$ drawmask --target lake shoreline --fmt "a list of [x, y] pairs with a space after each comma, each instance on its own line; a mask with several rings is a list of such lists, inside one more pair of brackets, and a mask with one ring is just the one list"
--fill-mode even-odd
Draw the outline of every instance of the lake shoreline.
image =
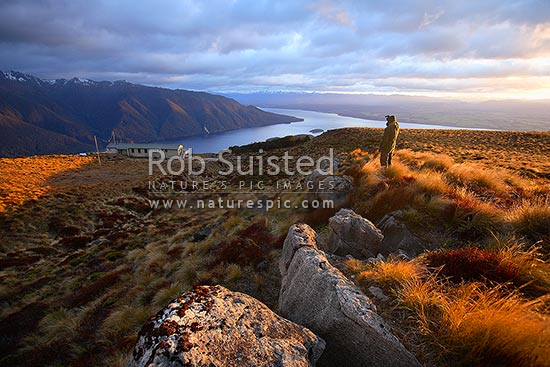
[[[241, 146], [259, 142], [263, 142], [271, 138], [309, 134], [316, 136], [329, 130], [357, 127], [379, 129], [385, 128], [385, 121], [372, 120], [338, 115], [339, 114], [295, 109], [263, 108], [257, 107], [265, 111], [290, 116], [304, 121], [297, 122], [276, 124], [238, 129], [205, 135], [198, 135], [154, 142], [149, 144], [160, 143], [182, 145], [186, 148], [192, 148], [195, 154], [210, 153], [216, 153], [231, 146]], [[401, 129], [422, 129], [457, 130], [462, 129], [457, 127], [431, 124], [412, 124], [405, 122], [401, 122]]]
[[[396, 118], [401, 125], [401, 123], [421, 125], [429, 125], [437, 127], [436, 129], [446, 130], [442, 126], [448, 127], [448, 129], [453, 130], [459, 129], [462, 130], [479, 130], [502, 131], [523, 131], [527, 132], [532, 130], [520, 130], [498, 129], [494, 129], [483, 127], [475, 127], [467, 126], [459, 124], [453, 126], [445, 125], [438, 124], [431, 121], [420, 122], [408, 119], [406, 117], [402, 118]], [[287, 110], [306, 111], [329, 114], [333, 114], [342, 117], [346, 117], [368, 121], [386, 122], [384, 121], [386, 120], [377, 118], [377, 116], [367, 117], [352, 113], [334, 112], [335, 111], [329, 112], [311, 109], [297, 109], [291, 108], [269, 107], [257, 107], [265, 111], [282, 109], [283, 110]], [[411, 126], [406, 128], [412, 128]], [[533, 130], [537, 132], [539, 130]]]

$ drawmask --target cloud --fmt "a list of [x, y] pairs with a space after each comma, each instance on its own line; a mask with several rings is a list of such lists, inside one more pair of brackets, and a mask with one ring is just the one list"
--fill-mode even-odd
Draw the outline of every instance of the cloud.
[[320, 0], [310, 5], [311, 8], [315, 11], [323, 18], [331, 22], [335, 22], [341, 25], [346, 26], [351, 25], [351, 21], [349, 13], [341, 7], [341, 5], [329, 0]]
[[[212, 91], [282, 90], [413, 91], [455, 91], [462, 94], [477, 89], [489, 94], [493, 84], [495, 93], [511, 91], [547, 88], [550, 60], [550, 2], [543, 0], [488, 0], [480, 2], [421, 0], [412, 5], [405, 0], [333, 1], [302, 0], [279, 2], [266, 0], [158, 1], [64, 1], [60, 0], [20, 1], [4, 0], [0, 5], [0, 68], [20, 70], [46, 78], [81, 76], [97, 79], [126, 79], [137, 83]], [[525, 78], [523, 85], [514, 78]]]
[[438, 10], [437, 12], [433, 13], [431, 13], [425, 12], [422, 21], [419, 26], [419, 28], [422, 28], [426, 27], [436, 21], [444, 14], [444, 10]]

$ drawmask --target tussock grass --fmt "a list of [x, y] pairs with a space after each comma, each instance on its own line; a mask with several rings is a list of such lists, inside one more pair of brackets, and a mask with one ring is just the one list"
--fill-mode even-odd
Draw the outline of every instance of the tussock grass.
[[231, 216], [223, 223], [222, 227], [224, 231], [228, 232], [236, 230], [243, 222], [242, 218], [241, 218], [237, 216]]
[[439, 173], [435, 171], [421, 171], [416, 175], [414, 184], [415, 188], [414, 187], [415, 191], [433, 194], [443, 194], [449, 191], [450, 188], [445, 178]]
[[427, 169], [435, 171], [442, 172], [446, 171], [455, 163], [453, 159], [446, 155], [440, 154], [435, 155], [429, 155], [424, 162], [421, 167], [421, 169]]
[[474, 185], [483, 188], [491, 189], [500, 194], [506, 194], [508, 187], [503, 179], [510, 175], [500, 170], [489, 170], [471, 163], [463, 163], [461, 164], [455, 164], [447, 169], [446, 174], [450, 180], [458, 183]]
[[447, 155], [434, 153], [413, 151], [408, 149], [399, 150], [399, 158], [408, 165], [412, 165], [423, 170], [431, 170], [441, 172], [448, 170], [451, 166], [455, 164], [454, 159]]
[[234, 282], [241, 278], [242, 274], [242, 270], [240, 266], [236, 264], [231, 264], [226, 267], [225, 282], [230, 283]]
[[366, 192], [380, 184], [382, 182], [383, 176], [380, 171], [380, 164], [373, 160], [362, 165], [359, 171], [359, 175], [355, 181], [358, 187], [362, 192]]
[[532, 240], [537, 241], [543, 240], [545, 247], [543, 250], [548, 254], [550, 251], [549, 243], [550, 235], [550, 203], [547, 197], [545, 200], [539, 200], [534, 202], [528, 201], [524, 201], [516, 205], [509, 213], [508, 217], [514, 228], [518, 233], [523, 235]]
[[174, 274], [174, 278], [181, 281], [185, 284], [193, 285], [197, 284], [198, 277], [197, 273], [203, 266], [203, 260], [199, 256], [195, 255], [188, 255], [182, 263], [180, 269]]
[[171, 300], [177, 297], [182, 291], [185, 287], [182, 283], [178, 282], [174, 282], [167, 287], [159, 290], [154, 297], [152, 301], [154, 307], [162, 307], [168, 303]]
[[383, 170], [384, 176], [394, 181], [401, 182], [409, 180], [413, 178], [411, 171], [407, 165], [403, 164], [396, 160], [392, 165], [384, 169]]
[[517, 269], [518, 276], [514, 281], [522, 293], [528, 295], [542, 296], [550, 293], [550, 264], [543, 260], [538, 247], [533, 246], [529, 249], [525, 250], [523, 245], [517, 243], [515, 244], [502, 247], [497, 251], [501, 262], [515, 268]]
[[366, 270], [366, 264], [362, 261], [358, 259], [352, 258], [345, 260], [345, 269], [349, 272], [356, 276], [363, 271]]
[[107, 366], [114, 367], [126, 367], [129, 359], [132, 353], [117, 352], [109, 357], [108, 357], [105, 363]]
[[525, 295], [542, 296], [550, 292], [550, 268], [547, 263], [541, 260], [536, 247], [524, 251], [519, 243], [490, 250], [473, 247], [447, 250], [438, 250], [427, 253], [424, 257], [428, 267], [437, 268], [438, 276], [446, 277], [454, 282], [472, 281], [487, 282], [487, 284], [498, 284], [506, 286], [512, 286]]
[[465, 240], [475, 241], [481, 238], [487, 238], [493, 233], [502, 230], [505, 223], [505, 213], [499, 208], [478, 199], [475, 195], [464, 188], [456, 188], [453, 193], [454, 198], [449, 206], [445, 209], [443, 213], [448, 225], [456, 235]]
[[376, 223], [387, 214], [399, 210], [411, 207], [417, 197], [416, 193], [407, 187], [401, 187], [397, 188], [387, 188], [376, 193], [370, 200], [366, 200], [363, 205], [359, 204], [358, 207], [360, 213], [364, 211], [368, 219]]
[[550, 321], [547, 316], [536, 312], [543, 300], [526, 301], [514, 293], [508, 294], [497, 288], [490, 289], [479, 283], [466, 283], [452, 288], [431, 279], [427, 281], [415, 280], [403, 283], [403, 287], [399, 297], [400, 302], [411, 311], [416, 319], [420, 331], [433, 348], [439, 351], [439, 359], [453, 365], [502, 365], [525, 366], [546, 366], [548, 361], [547, 354], [550, 347]]
[[[472, 366], [487, 365], [546, 366], [549, 347], [550, 320], [546, 312], [550, 301], [548, 284], [540, 285], [547, 291], [539, 298], [525, 299], [521, 292], [524, 288], [511, 289], [505, 285], [489, 285], [473, 280], [451, 283], [442, 270], [438, 269], [434, 272], [428, 272], [424, 264], [425, 258], [421, 257], [411, 261], [393, 260], [372, 263], [353, 259], [345, 261], [345, 268], [365, 291], [373, 284], [383, 287], [393, 296], [397, 306], [394, 312], [385, 311], [383, 316], [392, 318], [394, 324], [399, 323], [403, 329], [398, 332], [407, 335], [406, 340], [414, 344], [409, 346], [425, 359], [426, 365]], [[531, 280], [525, 277], [526, 285], [533, 281], [533, 264], [537, 261], [534, 251], [524, 251], [517, 247], [505, 246], [491, 253], [502, 263], [509, 262], [519, 274], [531, 276]], [[546, 272], [545, 279], [550, 279]]]
[[110, 340], [116, 340], [128, 335], [135, 333], [143, 324], [157, 309], [157, 307], [134, 305], [124, 305], [111, 313], [103, 322], [100, 329], [101, 335]]
[[418, 278], [424, 271], [424, 267], [419, 262], [413, 261], [409, 261], [393, 260], [377, 262], [365, 263], [359, 260], [353, 259], [348, 259], [345, 264], [347, 270], [354, 275], [359, 283], [364, 285], [373, 283], [377, 283], [386, 287], [389, 286], [395, 286], [409, 280]]
[[79, 309], [72, 310], [64, 308], [60, 308], [55, 311], [48, 314], [42, 319], [39, 325], [40, 331], [46, 335], [45, 339], [47, 340], [54, 341], [66, 339], [71, 339], [75, 337], [79, 334], [82, 322], [83, 315], [79, 313]]
[[[0, 204], [2, 248], [4, 265], [1, 274], [2, 320], [34, 303], [44, 305], [27, 326], [17, 328], [20, 338], [12, 354], [16, 362], [2, 361], [7, 365], [121, 365], [134, 344], [137, 331], [145, 319], [158, 311], [166, 300], [196, 284], [221, 284], [253, 296], [275, 309], [280, 282], [276, 264], [280, 255], [280, 247], [289, 226], [302, 218], [302, 213], [282, 209], [259, 215], [249, 211], [228, 210], [196, 211], [150, 211], [147, 202], [147, 161], [106, 157], [102, 166], [71, 156], [26, 158], [18, 161], [20, 168], [10, 160], [0, 161], [0, 190], [6, 194]], [[302, 148], [296, 146], [293, 155], [317, 153], [324, 156], [329, 146], [355, 153], [341, 156], [342, 171], [353, 176], [355, 189], [352, 205], [357, 212], [373, 221], [394, 210], [404, 209], [402, 218], [412, 232], [435, 247], [458, 248], [474, 244], [498, 253], [499, 259], [518, 271], [518, 279], [500, 285], [500, 294], [493, 303], [515, 292], [515, 302], [534, 302], [548, 291], [547, 264], [528, 250], [537, 242], [541, 252], [548, 248], [544, 235], [545, 208], [540, 208], [549, 192], [546, 145], [522, 145], [510, 154], [510, 144], [500, 144], [502, 155], [498, 157], [484, 150], [495, 149], [495, 139], [508, 134], [483, 132], [437, 132], [404, 130], [399, 141], [414, 149], [429, 149], [448, 152], [450, 156], [428, 152], [400, 150], [396, 152], [395, 167], [382, 170], [374, 152], [381, 132], [364, 129], [327, 132]], [[395, 260], [382, 264], [355, 263], [350, 272], [365, 286], [379, 284], [392, 299], [387, 309], [380, 309], [382, 316], [394, 316], [396, 330], [414, 322], [409, 334], [420, 344], [406, 345], [421, 356], [436, 352], [442, 356], [422, 359], [428, 365], [469, 364], [464, 358], [478, 342], [463, 345], [437, 334], [443, 324], [445, 308], [437, 306], [443, 297], [452, 300], [461, 284], [443, 280], [443, 274], [432, 274], [424, 267], [420, 257], [413, 265]], [[407, 307], [396, 298], [409, 282], [418, 282], [417, 294], [428, 318], [422, 335], [418, 332], [419, 318], [415, 308]], [[529, 310], [544, 316], [550, 302], [540, 301]], [[206, 226], [212, 227], [212, 234], [198, 241], [193, 234]], [[484, 168], [487, 178], [478, 178], [476, 170], [465, 170], [464, 165]], [[515, 250], [509, 247], [521, 241], [525, 242]], [[487, 286], [479, 285], [479, 292], [487, 292]], [[206, 172], [216, 174], [212, 165]], [[483, 346], [487, 355], [493, 350]], [[463, 175], [447, 173], [455, 170]]]
[[533, 241], [544, 240], [543, 247], [548, 247], [550, 235], [550, 217], [547, 202], [539, 198], [549, 190], [502, 168], [488, 168], [476, 163], [458, 163], [447, 155], [400, 150], [396, 153], [395, 164], [383, 170], [375, 159], [361, 165], [359, 176], [355, 178], [357, 190], [352, 201], [355, 210], [375, 223], [385, 215], [393, 211], [415, 209], [425, 219], [422, 227], [433, 232], [433, 237], [445, 238], [454, 237], [453, 242], [459, 245], [475, 241], [480, 242], [488, 241], [493, 233], [504, 233], [512, 229]]
[[[72, 171], [76, 170], [94, 162], [94, 157], [85, 157], [66, 155], [55, 155], [57, 156], [39, 157], [28, 157], [9, 159], [0, 159], [0, 172], [2, 172], [0, 179], [0, 190], [3, 194], [0, 198], [0, 213], [5, 212], [8, 208], [13, 209], [18, 207], [28, 201], [35, 201], [45, 196], [50, 188], [50, 181], [52, 177], [67, 175]], [[24, 180], [19, 178], [24, 176]]]

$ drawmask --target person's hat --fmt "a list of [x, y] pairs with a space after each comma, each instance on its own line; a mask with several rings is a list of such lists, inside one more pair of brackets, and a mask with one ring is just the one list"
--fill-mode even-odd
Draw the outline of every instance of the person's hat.
[[391, 115], [386, 115], [385, 118], [389, 118], [390, 116]]

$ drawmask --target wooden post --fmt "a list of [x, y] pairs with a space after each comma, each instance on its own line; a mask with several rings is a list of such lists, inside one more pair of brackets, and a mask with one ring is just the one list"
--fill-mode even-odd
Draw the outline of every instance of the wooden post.
[[101, 162], [99, 150], [98, 145], [97, 139], [95, 135], [94, 134], [94, 139], [96, 147], [97, 156], [98, 158], [99, 166], [101, 166]]

